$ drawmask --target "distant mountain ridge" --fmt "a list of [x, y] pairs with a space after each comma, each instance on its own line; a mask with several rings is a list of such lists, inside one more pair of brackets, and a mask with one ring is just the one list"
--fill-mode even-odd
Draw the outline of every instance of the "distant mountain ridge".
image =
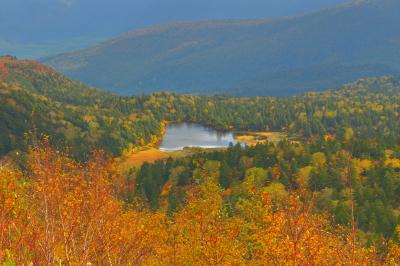
[[336, 5], [350, 0], [270, 0], [266, 1], [260, 0], [206, 0], [202, 1], [194, 0], [112, 0], [2, 0], [0, 11], [0, 54], [13, 54], [20, 58], [27, 58], [36, 59], [89, 47], [120, 34], [149, 25], [157, 24], [174, 21], [237, 18], [268, 18], [301, 14]]
[[96, 86], [107, 88], [122, 94], [139, 94], [162, 90], [170, 90], [181, 93], [224, 93], [238, 95], [282, 95], [295, 94], [310, 90], [321, 90], [335, 87], [362, 77], [399, 74], [400, 68], [400, 15], [400, 0], [370, 0], [358, 1], [307, 15], [273, 20], [236, 20], [175, 23], [150, 27], [135, 31], [100, 44], [92, 48], [48, 58], [42, 61], [70, 76]]

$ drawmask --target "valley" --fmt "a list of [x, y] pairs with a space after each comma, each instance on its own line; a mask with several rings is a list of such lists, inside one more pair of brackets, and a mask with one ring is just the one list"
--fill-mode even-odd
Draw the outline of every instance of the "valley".
[[[215, 1], [47, 0], [4, 0], [0, 13], [0, 266], [29, 265], [182, 266], [303, 265], [400, 266], [400, 15], [400, 0], [325, 0]], [[20, 59], [12, 55], [1, 55], [11, 50], [21, 54], [42, 55], [95, 42], [94, 37], [115, 36], [85, 49], [34, 60]], [[129, 24], [150, 19], [167, 23], [140, 28], [143, 24]], [[281, 12], [294, 15], [289, 17], [270, 17]], [[77, 44], [75, 37], [84, 36]], [[189, 21], [173, 21], [179, 17]]]
[[[44, 200], [50, 203], [55, 242], [54, 253], [67, 261], [66, 253], [58, 251], [82, 237], [81, 226], [91, 234], [91, 261], [103, 261], [96, 254], [107, 251], [122, 259], [122, 254], [130, 254], [120, 265], [125, 265], [142, 250], [152, 251], [140, 259], [144, 265], [154, 265], [155, 261], [169, 263], [175, 256], [163, 254], [171, 248], [171, 241], [181, 247], [170, 252], [179, 252], [180, 266], [191, 260], [196, 265], [198, 255], [190, 255], [194, 247], [202, 247], [228, 256], [227, 264], [234, 255], [239, 263], [257, 264], [271, 257], [283, 265], [293, 255], [291, 247], [296, 240], [288, 233], [289, 219], [301, 219], [301, 226], [306, 226], [316, 243], [303, 244], [304, 251], [296, 255], [296, 259], [306, 262], [312, 258], [323, 265], [347, 262], [351, 257], [361, 263], [366, 258], [380, 266], [396, 257], [400, 207], [398, 197], [400, 189], [399, 161], [400, 151], [400, 79], [392, 77], [369, 78], [358, 80], [331, 91], [283, 97], [236, 97], [221, 95], [200, 96], [162, 92], [139, 96], [120, 96], [75, 81], [40, 63], [8, 57], [0, 57], [3, 75], [0, 80], [0, 188], [0, 211], [11, 210], [13, 215], [0, 216], [0, 221], [22, 229], [24, 238], [16, 242], [15, 231], [6, 225], [7, 242], [0, 242], [11, 251], [13, 261], [44, 261], [42, 251], [32, 248], [23, 255], [17, 250], [32, 243], [45, 243], [45, 238], [32, 236], [31, 231], [45, 237], [46, 227]], [[202, 233], [211, 238], [218, 235], [223, 243], [205, 248], [196, 238], [187, 239], [187, 229], [191, 237]], [[198, 225], [206, 221], [214, 228], [201, 233]], [[138, 238], [144, 244], [126, 251], [127, 243], [135, 243]], [[113, 250], [104, 251], [101, 242], [113, 243]], [[214, 149], [187, 148], [183, 146], [222, 146]], [[353, 190], [355, 206], [352, 213], [349, 189]], [[388, 252], [377, 251], [383, 238]], [[63, 240], [66, 230], [72, 230], [71, 240]], [[343, 256], [324, 256], [330, 252], [344, 252]], [[262, 222], [272, 218], [273, 223], [255, 222], [263, 212]], [[311, 257], [308, 252], [317, 247], [321, 250]], [[268, 252], [272, 247], [280, 249], [279, 254]], [[357, 230], [351, 234], [352, 216]], [[260, 256], [250, 257], [248, 252], [258, 252]], [[331, 241], [331, 245], [321, 246], [321, 241]], [[254, 228], [258, 231], [243, 230], [244, 226]], [[224, 249], [235, 242], [235, 249]], [[266, 245], [267, 249], [257, 249], [258, 245]], [[236, 249], [248, 255], [236, 255]], [[101, 238], [91, 228], [102, 232]], [[77, 262], [81, 256], [73, 255]], [[350, 242], [357, 237], [357, 244]], [[33, 218], [25, 220], [26, 214]], [[308, 236], [302, 235], [303, 242]]]

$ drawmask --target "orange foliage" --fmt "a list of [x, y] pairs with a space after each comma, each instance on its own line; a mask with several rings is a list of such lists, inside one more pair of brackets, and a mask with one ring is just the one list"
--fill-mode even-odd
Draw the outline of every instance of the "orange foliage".
[[130, 165], [135, 165], [133, 166], [144, 164], [142, 163], [146, 162], [152, 163], [158, 160], [166, 159], [169, 156], [166, 153], [157, 149], [148, 149], [141, 151], [135, 152], [127, 158], [126, 159], [126, 163]]
[[39, 73], [56, 73], [55, 70], [47, 66], [40, 64], [37, 62], [33, 60], [18, 60], [15, 58], [11, 56], [0, 56], [0, 80], [5, 78], [9, 73], [11, 68], [14, 71], [24, 75], [24, 71], [20, 71], [22, 67], [30, 67]]
[[[205, 171], [199, 173], [198, 185], [192, 186], [188, 192], [188, 202], [181, 210], [169, 217], [162, 213], [157, 213], [125, 206], [116, 198], [113, 183], [116, 173], [113, 163], [98, 152], [93, 154], [93, 159], [84, 164], [75, 162], [63, 154], [55, 151], [46, 143], [31, 150], [28, 170], [26, 176], [9, 167], [0, 167], [0, 263], [11, 262], [17, 265], [85, 265], [89, 264], [102, 265], [347, 265], [353, 262], [357, 265], [368, 265], [381, 264], [374, 249], [366, 249], [356, 242], [353, 253], [351, 231], [335, 228], [324, 215], [313, 213], [312, 206], [299, 196], [292, 194], [284, 205], [274, 206], [266, 192], [253, 192], [247, 197], [239, 198], [234, 213], [230, 213], [226, 207], [221, 190], [211, 172]], [[398, 246], [394, 244], [387, 258], [388, 263], [397, 262], [400, 254]]]
[[0, 62], [0, 80], [4, 79], [8, 74], [8, 70], [4, 63], [2, 62]]
[[239, 265], [244, 262], [241, 254], [245, 244], [240, 240], [241, 228], [241, 224], [238, 219], [229, 218], [224, 212], [222, 208], [223, 204], [218, 187], [215, 183], [208, 181], [198, 189], [193, 189], [187, 206], [180, 212], [175, 215], [173, 220], [167, 222], [165, 228], [165, 234], [160, 252], [159, 261], [161, 265]]
[[29, 251], [33, 248], [33, 244], [32, 240], [34, 237], [29, 225], [30, 219], [25, 199], [24, 186], [21, 181], [21, 174], [7, 166], [0, 166], [0, 263], [9, 256], [8, 251], [13, 250], [18, 260], [23, 260], [23, 258], [29, 257]]
[[[3, 244], [12, 258], [18, 265], [32, 262], [36, 265], [53, 265], [57, 264], [84, 265], [88, 263], [96, 264], [125, 265], [133, 262], [137, 265], [145, 262], [154, 252], [155, 244], [153, 240], [157, 232], [154, 228], [157, 224], [158, 215], [143, 212], [139, 213], [132, 210], [124, 211], [123, 207], [114, 195], [111, 181], [114, 173], [114, 166], [99, 153], [94, 154], [93, 160], [84, 165], [76, 163], [67, 157], [52, 150], [47, 144], [42, 147], [33, 149], [30, 155], [30, 171], [31, 187], [25, 191], [25, 196], [29, 201], [28, 213], [31, 218], [29, 226], [31, 243], [23, 243], [23, 247], [30, 247], [26, 255], [21, 257], [21, 249], [10, 244]], [[13, 206], [9, 199], [4, 201], [6, 205], [3, 209], [6, 214], [12, 212]], [[7, 218], [12, 224], [20, 221], [19, 216]], [[6, 254], [1, 254], [0, 261], [4, 261]]]

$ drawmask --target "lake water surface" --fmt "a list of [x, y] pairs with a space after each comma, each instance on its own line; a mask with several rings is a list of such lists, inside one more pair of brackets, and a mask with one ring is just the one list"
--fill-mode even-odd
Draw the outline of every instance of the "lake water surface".
[[180, 123], [178, 124], [169, 124], [166, 129], [166, 132], [161, 143], [160, 150], [171, 151], [180, 150], [186, 147], [216, 148], [224, 147], [228, 147], [230, 143], [236, 144], [233, 133], [231, 132], [224, 133], [208, 127], [203, 126], [198, 124], [186, 123]]

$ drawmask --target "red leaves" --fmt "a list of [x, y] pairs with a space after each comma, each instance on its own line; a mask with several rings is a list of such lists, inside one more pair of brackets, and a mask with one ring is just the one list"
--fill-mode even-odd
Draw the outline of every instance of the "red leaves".
[[4, 78], [9, 74], [8, 69], [3, 62], [0, 62], [0, 80], [4, 79]]
[[39, 63], [33, 60], [18, 60], [13, 57], [9, 56], [0, 56], [0, 81], [7, 77], [11, 72], [15, 74], [24, 76], [26, 78], [30, 78], [32, 75], [32, 73], [39, 74], [49, 74], [56, 73], [56, 71], [49, 67], [45, 65]]

